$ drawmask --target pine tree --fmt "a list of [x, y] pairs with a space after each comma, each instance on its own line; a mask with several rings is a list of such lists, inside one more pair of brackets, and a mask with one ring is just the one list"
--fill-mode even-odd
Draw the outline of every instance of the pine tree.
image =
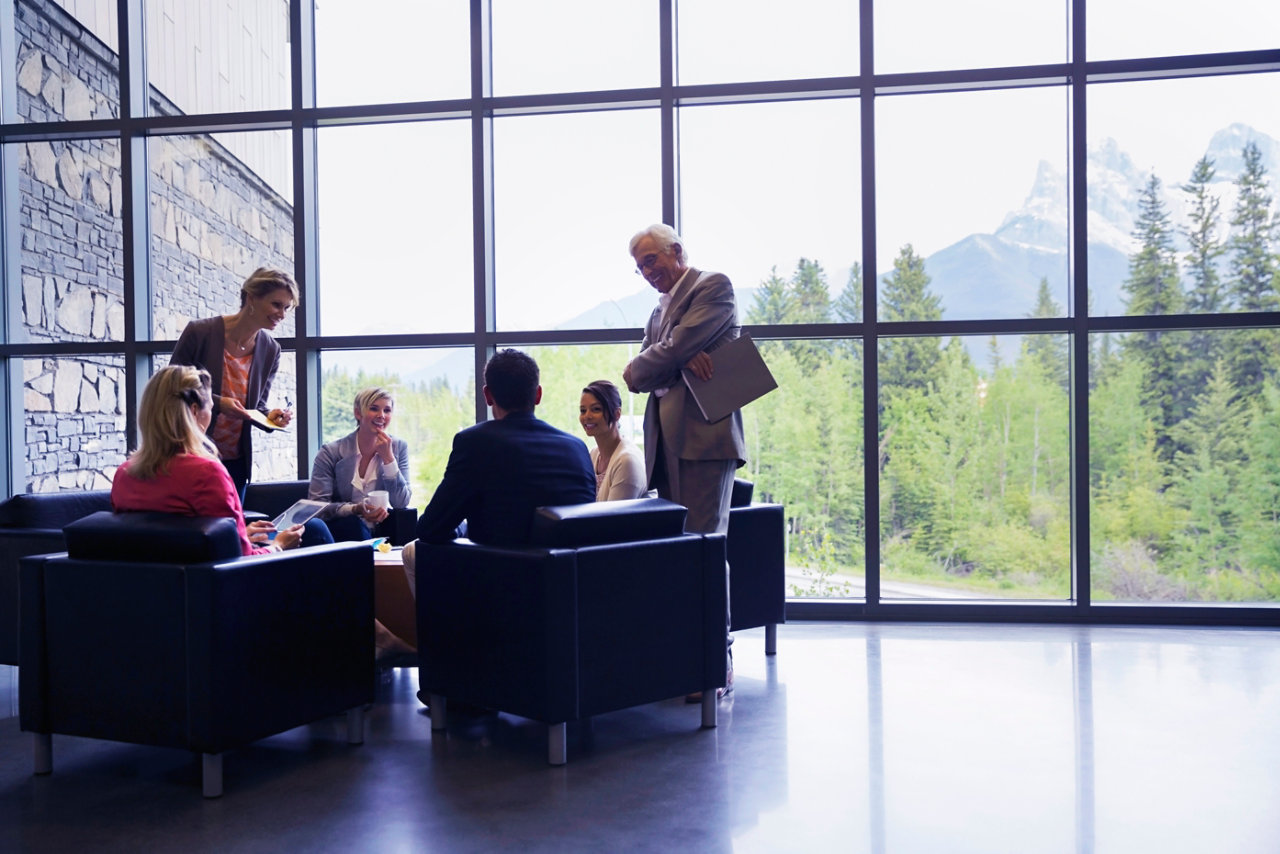
[[1187, 450], [1179, 452], [1175, 460], [1173, 499], [1187, 511], [1186, 523], [1175, 537], [1175, 560], [1197, 578], [1238, 565], [1235, 553], [1238, 537], [1236, 510], [1244, 442], [1247, 428], [1247, 406], [1229, 380], [1224, 363], [1219, 361], [1211, 373], [1208, 383], [1196, 398], [1190, 416], [1175, 429], [1178, 444]]
[[[1251, 140], [1243, 150], [1244, 169], [1236, 182], [1239, 192], [1231, 223], [1234, 229], [1230, 241], [1230, 277], [1228, 288], [1234, 309], [1244, 312], [1277, 311], [1280, 307], [1276, 279], [1280, 269], [1272, 249], [1276, 225], [1271, 212], [1272, 198], [1258, 146]], [[1243, 395], [1250, 397], [1259, 392], [1266, 378], [1276, 374], [1278, 357], [1276, 335], [1272, 330], [1240, 330], [1230, 333], [1226, 344], [1233, 382]]]
[[[863, 302], [863, 280], [860, 262], [854, 262], [845, 286], [833, 304], [833, 312], [838, 321], [846, 323], [857, 323], [863, 320], [862, 306]], [[862, 343], [860, 339], [844, 339], [841, 343], [844, 351], [855, 359], [860, 361], [862, 357]]]
[[[908, 243], [903, 247], [894, 262], [894, 270], [883, 277], [880, 319], [885, 322], [941, 320], [942, 311], [940, 298], [929, 291], [930, 277], [925, 273], [923, 260]], [[879, 374], [881, 390], [892, 395], [911, 389], [926, 390], [935, 383], [939, 369], [941, 351], [940, 340], [936, 336], [881, 339]]]
[[[1028, 356], [1036, 360], [1045, 377], [1069, 393], [1070, 387], [1069, 364], [1069, 348], [1067, 338], [1059, 333], [1027, 335], [1025, 345]], [[1036, 306], [1030, 316], [1036, 318], [1054, 318], [1063, 316], [1062, 308], [1052, 297], [1047, 277], [1042, 277], [1038, 290]]]
[[[1220, 216], [1220, 199], [1209, 190], [1215, 174], [1213, 160], [1205, 155], [1195, 164], [1189, 182], [1179, 187], [1190, 199], [1189, 225], [1182, 230], [1188, 239], [1189, 249], [1184, 258], [1191, 281], [1187, 297], [1187, 311], [1194, 313], [1214, 313], [1227, 310], [1217, 265], [1218, 260], [1225, 252], [1225, 246], [1219, 236]], [[1220, 356], [1222, 336], [1212, 330], [1197, 330], [1190, 334], [1189, 352], [1184, 368], [1185, 383], [1192, 389], [1203, 389], [1215, 362]]]
[[790, 310], [790, 296], [787, 282], [778, 276], [776, 267], [771, 269], [769, 277], [760, 284], [755, 293], [753, 303], [747, 313], [747, 323], [760, 325], [785, 323]]
[[[825, 273], [818, 262], [800, 258], [789, 285], [789, 296], [786, 323], [830, 323], [832, 310], [830, 295]], [[802, 367], [812, 371], [830, 360], [833, 347], [831, 341], [813, 340], [800, 340], [787, 343], [787, 347], [795, 356]]]
[[840, 322], [849, 323], [857, 323], [862, 321], [862, 274], [860, 262], [854, 262], [851, 268], [848, 280], [845, 287], [835, 301], [833, 308], [835, 316]]
[[830, 295], [825, 272], [819, 263], [805, 258], [800, 258], [795, 272], [791, 280], [791, 297], [788, 321], [794, 323], [822, 323], [829, 322], [832, 316]]
[[[1122, 287], [1128, 296], [1127, 309], [1129, 314], [1160, 315], [1181, 313], [1185, 306], [1172, 239], [1173, 232], [1168, 213], [1160, 194], [1161, 181], [1152, 173], [1139, 198], [1139, 214], [1134, 234], [1141, 247], [1129, 260], [1129, 275]], [[1159, 450], [1166, 459], [1173, 453], [1168, 428], [1180, 421], [1187, 411], [1189, 391], [1181, 376], [1187, 344], [1186, 333], [1155, 330], [1128, 334], [1124, 342], [1124, 350], [1142, 366], [1144, 377], [1142, 401], [1155, 418]]]

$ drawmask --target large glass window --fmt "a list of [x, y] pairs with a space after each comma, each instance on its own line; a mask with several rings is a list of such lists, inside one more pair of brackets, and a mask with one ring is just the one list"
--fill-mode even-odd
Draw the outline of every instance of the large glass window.
[[1045, 88], [890, 97], [877, 100], [877, 258], [882, 270], [922, 266], [930, 279], [936, 305], [918, 306], [904, 312], [886, 305], [881, 316], [885, 321], [1021, 317], [1032, 313], [1040, 283], [1046, 282], [1055, 301], [1068, 307], [1067, 131], [1068, 101], [1065, 88]]
[[623, 344], [572, 346], [529, 346], [513, 345], [532, 356], [538, 362], [543, 395], [536, 412], [539, 418], [573, 435], [580, 436], [592, 448], [595, 442], [587, 437], [579, 420], [579, 410], [583, 387], [596, 380], [608, 380], [619, 389], [622, 405], [622, 415], [618, 423], [621, 435], [643, 449], [643, 417], [647, 395], [629, 393], [622, 379], [623, 368], [639, 350], [639, 342]]
[[592, 0], [544, 0], [535, 4], [519, 0], [491, 0], [492, 18], [493, 90], [495, 95], [516, 95], [550, 92], [601, 90], [653, 86], [658, 84], [658, 7], [647, 3], [603, 3]]
[[964, 68], [1032, 65], [1062, 62], [1067, 59], [1067, 18], [1061, 0], [965, 0], [961, 2], [946, 0], [880, 0], [873, 5], [876, 35], [875, 69], [881, 73], [927, 71]]
[[287, 108], [290, 103], [289, 4], [275, 0], [224, 0], [218, 3], [189, 4], [173, 0], [146, 0], [144, 5], [147, 72], [154, 96], [148, 112], [164, 115], [233, 112]]
[[0, 68], [0, 80], [7, 78], [16, 83], [15, 120], [21, 122], [81, 121], [118, 118], [120, 109], [118, 47], [115, 0], [66, 0], [38, 3], [25, 0], [3, 0], [12, 6], [17, 56], [5, 59], [5, 67]]
[[20, 313], [11, 319], [12, 341], [120, 341], [124, 339], [120, 151], [117, 140], [38, 140], [16, 144], [20, 184], [28, 189], [19, 196], [20, 246]]
[[860, 282], [860, 242], [858, 101], [851, 99], [685, 108], [680, 111], [681, 227], [693, 266], [725, 273], [735, 284], [740, 318], [747, 323], [809, 323], [856, 319]]
[[[879, 368], [882, 597], [889, 598], [1067, 599], [1070, 595], [1070, 487], [1067, 344], [1064, 336], [1040, 335], [1002, 342], [998, 336], [982, 339], [922, 337], [881, 339]], [[1010, 349], [1017, 355], [1010, 360], [1001, 354]]]
[[345, 335], [466, 331], [473, 327], [473, 271], [469, 125], [458, 120], [424, 123], [324, 128], [318, 133], [319, 191], [320, 331], [328, 335]]
[[[786, 591], [794, 600], [851, 600], [862, 617], [946, 608], [955, 613], [1158, 613], [1170, 603], [1216, 619], [1224, 602], [1269, 606], [1280, 596], [1280, 452], [1276, 448], [1280, 355], [1279, 50], [1280, 11], [1231, 0], [1213, 11], [1121, 1], [1090, 4], [1083, 45], [1072, 42], [1083, 6], [1049, 0], [725, 2], [302, 0], [301, 13], [287, 1], [1, 0], [0, 79], [4, 307], [0, 357], [14, 379], [6, 429], [9, 489], [49, 490], [103, 487], [136, 438], [135, 377], [168, 360], [169, 345], [191, 320], [234, 313], [245, 276], [261, 265], [292, 271], [305, 290], [303, 307], [274, 332], [288, 348], [272, 391], [273, 403], [298, 406], [309, 429], [255, 436], [255, 479], [301, 478], [316, 443], [349, 433], [353, 392], [375, 383], [397, 394], [397, 430], [410, 442], [416, 504], [425, 504], [443, 470], [454, 431], [485, 415], [474, 367], [500, 343], [528, 344], [543, 365], [543, 418], [577, 435], [580, 388], [593, 379], [619, 380], [659, 299], [635, 272], [627, 238], [662, 219], [681, 232], [691, 264], [732, 278], [741, 324], [756, 337], [780, 387], [744, 410], [748, 477], [758, 497], [787, 507]], [[121, 33], [141, 33], [143, 61], [122, 81]], [[624, 427], [641, 442], [644, 396], [624, 394]]]
[[23, 492], [79, 491], [109, 489], [116, 469], [126, 459], [127, 451], [124, 427], [124, 360], [118, 356], [83, 356], [49, 357], [31, 356], [22, 359], [24, 455], [17, 486]]
[[1209, 7], [1187, 2], [1154, 6], [1147, 0], [1107, 0], [1107, 2], [1090, 4], [1086, 18], [1088, 60], [1103, 60], [1135, 57], [1266, 49], [1273, 49], [1276, 44], [1275, 34], [1280, 31], [1280, 7], [1270, 3], [1259, 3], [1254, 0], [1224, 0]]
[[324, 106], [466, 98], [470, 93], [470, 29], [469, 4], [447, 0], [327, 0], [315, 3], [316, 47], [316, 102]]
[[833, 3], [822, 0], [792, 0], [784, 5], [768, 0], [682, 0], [677, 4], [678, 68], [680, 84], [722, 83], [727, 81], [849, 76], [859, 73], [858, 9], [855, 3]]
[[[175, 339], [190, 320], [235, 312], [240, 306], [240, 286], [253, 270], [267, 266], [293, 273], [293, 221], [292, 198], [263, 181], [261, 177], [231, 153], [231, 149], [274, 147], [288, 154], [288, 137], [283, 131], [262, 133], [156, 137], [148, 141], [149, 179], [148, 190], [151, 224], [152, 333], [156, 339]], [[294, 331], [292, 313], [275, 334], [289, 337]], [[245, 137], [267, 137], [247, 143]]]
[[1276, 177], [1280, 168], [1280, 113], [1270, 107], [1280, 96], [1280, 73], [1100, 84], [1089, 87], [1089, 280], [1092, 311], [1098, 314], [1172, 314], [1270, 310], [1261, 290], [1276, 295], [1265, 265], [1258, 267], [1248, 258], [1274, 251], [1274, 233], [1267, 219], [1274, 214]]
[[1280, 601], [1280, 405], [1280, 331], [1273, 329], [1158, 331], [1093, 336], [1090, 349], [1090, 511], [1092, 536], [1093, 597], [1102, 601], [1137, 602]]
[[633, 233], [662, 218], [658, 116], [654, 109], [609, 112], [501, 118], [494, 121], [494, 205], [496, 309], [498, 329], [560, 329], [642, 325], [652, 308], [652, 297], [636, 298], [651, 289], [634, 274], [634, 263], [626, 248]]

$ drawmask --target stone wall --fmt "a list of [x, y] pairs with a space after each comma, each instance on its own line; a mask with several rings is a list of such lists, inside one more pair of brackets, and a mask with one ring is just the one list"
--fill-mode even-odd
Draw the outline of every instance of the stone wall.
[[[152, 339], [176, 339], [188, 320], [235, 311], [241, 282], [256, 267], [266, 265], [292, 270], [292, 209], [287, 201], [206, 134], [148, 139]], [[19, 155], [22, 316], [18, 340], [59, 342], [122, 341], [124, 333], [121, 151], [118, 139], [23, 143]], [[127, 453], [124, 431], [124, 362], [120, 356], [23, 358], [28, 491], [105, 487]], [[104, 119], [118, 116], [118, 60], [115, 54], [49, 0], [16, 0], [19, 116], [25, 122]], [[255, 480], [296, 478], [296, 449], [290, 434], [255, 432]], [[273, 398], [297, 400], [292, 360], [286, 353], [273, 389]], [[151, 114], [178, 113], [160, 92], [150, 91]], [[279, 334], [293, 335], [292, 317]]]

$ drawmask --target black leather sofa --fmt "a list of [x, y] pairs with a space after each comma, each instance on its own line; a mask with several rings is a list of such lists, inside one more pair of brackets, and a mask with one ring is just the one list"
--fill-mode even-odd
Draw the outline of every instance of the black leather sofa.
[[[24, 556], [60, 552], [66, 548], [63, 527], [96, 511], [110, 510], [110, 490], [18, 494], [0, 503], [0, 664], [18, 665], [19, 559]], [[307, 496], [309, 480], [251, 482], [246, 489], [245, 505], [247, 518], [274, 518], [296, 501]], [[393, 544], [401, 545], [414, 537], [417, 509], [409, 508], [392, 512], [378, 533], [389, 537]]]
[[703, 690], [702, 726], [716, 726], [716, 688], [725, 685], [725, 536], [682, 533], [686, 508], [657, 498], [540, 508], [534, 522], [532, 546], [515, 548], [481, 546], [468, 540], [418, 545], [417, 604], [420, 684], [429, 698], [433, 731], [446, 729], [446, 702], [453, 700], [506, 712], [549, 724], [548, 761], [554, 765], [567, 762], [566, 722]]
[[348, 713], [348, 742], [361, 742], [363, 706], [374, 699], [373, 554], [367, 543], [348, 543], [242, 558], [234, 520], [104, 511], [66, 525], [66, 554], [28, 556], [21, 560], [20, 726], [35, 734], [35, 772], [51, 772], [53, 733], [185, 749], [203, 754], [203, 787], [206, 798], [222, 794], [222, 752], [327, 716]]

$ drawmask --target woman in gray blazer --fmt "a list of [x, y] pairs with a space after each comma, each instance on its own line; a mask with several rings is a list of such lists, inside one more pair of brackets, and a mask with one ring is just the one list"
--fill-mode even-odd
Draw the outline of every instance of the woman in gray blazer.
[[[406, 508], [411, 500], [407, 444], [387, 432], [394, 411], [394, 396], [386, 389], [374, 387], [361, 390], [354, 399], [355, 431], [322, 447], [313, 461], [309, 499], [329, 502], [318, 515], [328, 525], [335, 541], [357, 541], [372, 538], [376, 526], [387, 517], [389, 508]], [[388, 507], [379, 506], [366, 500], [371, 493], [384, 490], [388, 495]]]

